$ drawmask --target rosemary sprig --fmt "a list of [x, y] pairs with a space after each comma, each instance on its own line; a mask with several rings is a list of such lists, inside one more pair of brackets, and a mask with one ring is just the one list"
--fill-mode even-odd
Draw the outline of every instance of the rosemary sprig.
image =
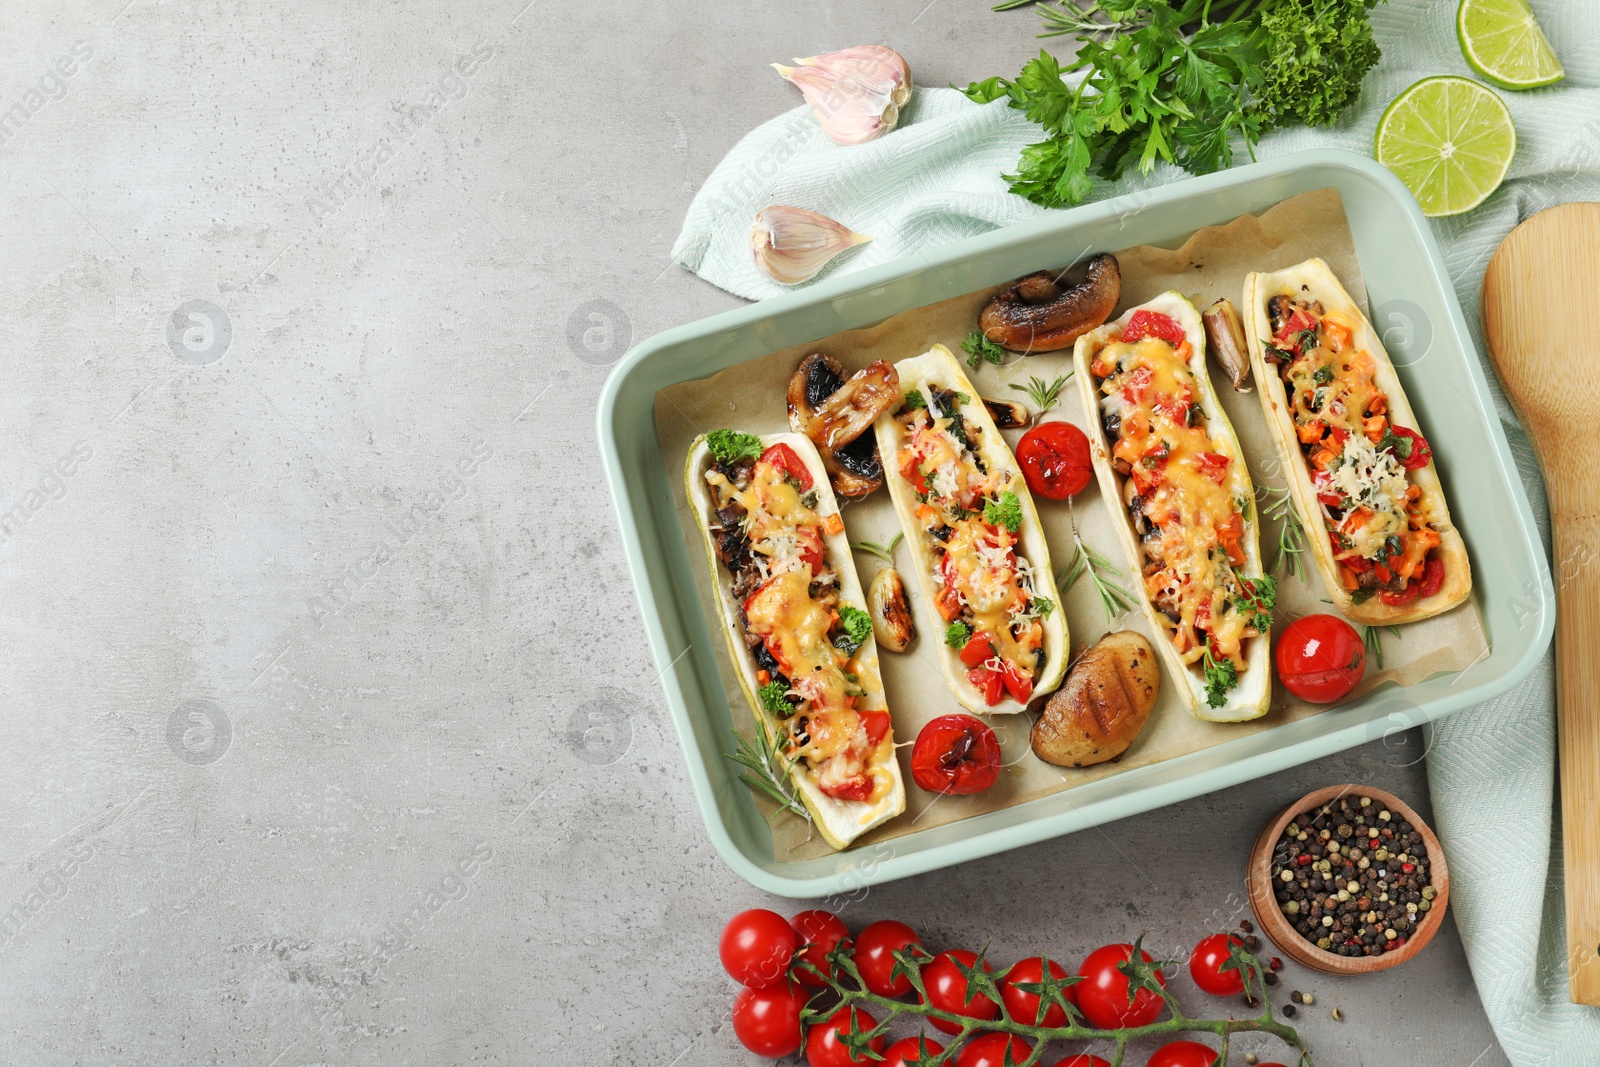
[[1074, 553], [1068, 564], [1057, 577], [1057, 584], [1064, 594], [1086, 573], [1100, 597], [1108, 622], [1137, 606], [1138, 600], [1121, 585], [1107, 577], [1107, 573], [1122, 578], [1127, 577], [1099, 553], [1084, 542], [1080, 534], [1073, 532]]
[[765, 728], [757, 723], [752, 740], [736, 733], [737, 751], [728, 754], [728, 758], [749, 769], [738, 776], [740, 781], [773, 800], [781, 811], [786, 811], [811, 822], [811, 814], [789, 783], [789, 770], [793, 762], [779, 753], [768, 737]]
[[976, 370], [982, 361], [998, 366], [1003, 364], [1008, 354], [1006, 350], [988, 339], [982, 332], [974, 331], [962, 342], [962, 349], [968, 353], [967, 366]]
[[1003, 0], [991, 9], [1001, 11], [1016, 9], [1038, 2], [1038, 9], [1047, 29], [1037, 37], [1044, 38], [1083, 33], [1094, 35], [1119, 32], [1137, 24], [1132, 20], [1112, 19], [1107, 22], [1098, 21], [1092, 16], [1101, 11], [1100, 5], [1092, 0], [1086, 6], [1075, 0], [1058, 0], [1055, 5], [1037, 0]]
[[1075, 371], [1069, 370], [1068, 374], [1047, 382], [1037, 376], [1031, 377], [1027, 385], [1011, 383], [1007, 387], [1025, 393], [1037, 408], [1036, 415], [1041, 417], [1058, 403], [1061, 390], [1064, 385], [1072, 376]]
[[885, 544], [880, 544], [866, 541], [856, 542], [851, 542], [849, 547], [854, 550], [874, 555], [890, 565], [894, 564], [893, 554], [896, 547], [903, 537], [903, 533], [896, 533], [894, 537]]
[[1361, 626], [1364, 646], [1368, 654], [1373, 660], [1379, 670], [1384, 669], [1384, 659], [1379, 630], [1385, 630], [1398, 639], [1402, 635], [1396, 626], [1372, 626]]
[[[1119, 966], [1130, 986], [1130, 1000], [1136, 991], [1147, 990], [1162, 1001], [1164, 1016], [1144, 1026], [1105, 1030], [1089, 1027], [1059, 988], [1040, 988], [1041, 1012], [1054, 1003], [1067, 1011], [1068, 1024], [1057, 1027], [1034, 1025], [1007, 1017], [981, 1021], [930, 1006], [921, 970], [933, 958], [918, 944], [894, 953], [894, 974], [906, 978], [915, 994], [909, 1001], [874, 994], [865, 987], [848, 941], [827, 956], [827, 973], [806, 961], [797, 965], [826, 984], [801, 1013], [803, 1026], [830, 1017], [842, 1009], [867, 1008], [860, 1018], [850, 1010], [851, 1027], [838, 1040], [865, 1063], [871, 1060], [870, 1042], [888, 1033], [899, 1016], [946, 1023], [955, 1029], [943, 1051], [923, 1061], [928, 1067], [946, 1067], [956, 1061], [968, 1039], [980, 1033], [997, 1032], [1018, 1035], [1031, 1045], [1030, 1053], [1014, 1067], [1035, 1067], [1052, 1041], [1102, 1041], [1114, 1044], [1112, 1067], [1123, 1067], [1129, 1045], [1146, 1037], [1209, 1033], [1220, 1039], [1219, 1063], [1228, 1063], [1229, 1043], [1235, 1034], [1264, 1033], [1273, 1035], [1298, 1052], [1297, 1067], [1313, 1067], [1312, 1056], [1297, 1031], [1277, 1019], [1262, 976], [1268, 968], [1242, 947], [1231, 956], [1243, 975], [1247, 994], [1265, 1008], [1258, 1017], [1215, 1019], [1191, 1018], [1184, 1013], [1158, 976], [1172, 961], [1145, 960], [1138, 943], [1127, 961]], [[973, 980], [992, 983], [981, 954], [973, 968], [961, 968]], [[874, 1026], [863, 1025], [866, 1017], [876, 1020]]]
[[1280, 523], [1277, 551], [1272, 568], [1276, 572], [1287, 566], [1288, 574], [1295, 579], [1301, 579], [1304, 566], [1302, 555], [1308, 547], [1306, 532], [1288, 489], [1258, 486], [1256, 491], [1262, 498], [1262, 513]]

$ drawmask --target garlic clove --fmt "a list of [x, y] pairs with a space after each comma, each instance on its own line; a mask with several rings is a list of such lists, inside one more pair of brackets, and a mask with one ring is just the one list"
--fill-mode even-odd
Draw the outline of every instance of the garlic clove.
[[884, 45], [863, 45], [796, 60], [794, 67], [772, 64], [781, 75], [801, 89], [821, 127], [837, 144], [852, 145], [868, 142], [894, 129], [912, 90], [910, 69], [903, 57]]
[[827, 216], [793, 206], [771, 206], [758, 211], [751, 233], [751, 246], [756, 266], [781, 284], [791, 285], [806, 281], [841, 252], [872, 240], [871, 236], [855, 233]]

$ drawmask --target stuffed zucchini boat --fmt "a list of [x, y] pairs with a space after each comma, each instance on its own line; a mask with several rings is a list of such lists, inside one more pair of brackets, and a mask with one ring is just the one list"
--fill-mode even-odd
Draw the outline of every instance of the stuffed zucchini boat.
[[731, 658], [758, 727], [787, 766], [792, 783], [822, 837], [834, 848], [845, 848], [859, 835], [905, 811], [905, 795], [868, 612], [828, 476], [814, 445], [803, 435], [791, 433], [757, 436], [724, 429], [697, 438], [688, 455], [685, 486], [703, 535]]
[[1369, 626], [1419, 621], [1459, 605], [1471, 592], [1470, 566], [1462, 537], [1453, 525], [1429, 448], [1379, 336], [1324, 261], [1314, 258], [1282, 271], [1246, 276], [1244, 314], [1249, 349], [1263, 407], [1329, 597], [1346, 617]]
[[944, 629], [937, 650], [948, 683], [963, 707], [985, 714], [1023, 712], [1031, 699], [1058, 687], [1066, 668], [1067, 634], [1040, 521], [1018, 464], [951, 350], [939, 344], [927, 352], [894, 365], [904, 392], [903, 403], [881, 414], [874, 425], [891, 499], [912, 553], [921, 591], [940, 616]]
[[1269, 645], [1277, 582], [1262, 571], [1254, 491], [1238, 440], [1209, 380], [1202, 318], [1188, 299], [1169, 291], [1079, 338], [1074, 351], [1077, 379], [1096, 428], [1089, 434], [1094, 467], [1107, 500], [1122, 520], [1115, 525], [1159, 649], [1195, 717], [1210, 721], [1241, 721], [1264, 716], [1270, 704], [1272, 667]]

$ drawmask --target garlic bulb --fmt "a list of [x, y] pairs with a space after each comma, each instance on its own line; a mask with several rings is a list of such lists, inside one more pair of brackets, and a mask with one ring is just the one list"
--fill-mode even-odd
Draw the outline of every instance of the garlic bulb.
[[795, 60], [795, 67], [772, 64], [781, 75], [801, 89], [822, 129], [839, 144], [854, 145], [872, 140], [894, 129], [912, 90], [909, 66], [897, 52], [882, 45], [865, 45]]
[[773, 206], [758, 211], [751, 233], [751, 246], [757, 267], [781, 284], [791, 285], [806, 281], [838, 254], [852, 247], [873, 240], [870, 236], [855, 233], [833, 220], [814, 212], [791, 206]]

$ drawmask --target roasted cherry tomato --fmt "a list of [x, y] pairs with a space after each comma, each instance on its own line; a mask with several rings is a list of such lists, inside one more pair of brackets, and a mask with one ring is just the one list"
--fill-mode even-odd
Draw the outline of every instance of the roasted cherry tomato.
[[991, 1033], [972, 1038], [962, 1049], [956, 1061], [956, 1067], [1006, 1067], [1024, 1062], [1031, 1052], [1031, 1046], [1019, 1036]]
[[1408, 470], [1416, 470], [1426, 466], [1431, 459], [1431, 449], [1423, 436], [1415, 430], [1398, 426], [1391, 426], [1391, 431], [1395, 436], [1410, 439], [1411, 447], [1409, 454], [1403, 457], [1397, 456], [1402, 467]]
[[1158, 1049], [1147, 1062], [1147, 1067], [1211, 1067], [1219, 1061], [1217, 1051], [1201, 1043], [1185, 1040], [1167, 1044]]
[[945, 1050], [943, 1045], [925, 1036], [903, 1038], [885, 1049], [884, 1058], [878, 1067], [918, 1067]]
[[1189, 963], [1190, 974], [1197, 986], [1205, 992], [1215, 996], [1234, 996], [1244, 992], [1244, 980], [1240, 971], [1228, 966], [1230, 958], [1230, 945], [1242, 947], [1244, 943], [1241, 938], [1225, 934], [1214, 934], [1201, 940], [1192, 952]]
[[1065, 1058], [1057, 1062], [1053, 1067], [1111, 1067], [1109, 1062], [1099, 1057], [1087, 1054], [1076, 1054]]
[[1274, 653], [1279, 678], [1291, 693], [1312, 703], [1332, 703], [1349, 694], [1360, 682], [1364, 672], [1366, 658], [1363, 640], [1353, 627], [1340, 618], [1325, 614], [1316, 614], [1297, 619], [1286, 628], [1276, 643]]
[[[825, 910], [807, 910], [796, 914], [790, 922], [805, 944], [799, 961], [813, 966], [824, 974], [828, 974], [830, 967], [827, 958], [849, 935], [848, 928], [839, 917]], [[806, 986], [820, 988], [825, 984], [822, 978], [797, 965], [794, 972], [797, 979]]]
[[1164, 314], [1147, 310], [1138, 310], [1132, 315], [1124, 329], [1119, 340], [1125, 343], [1132, 343], [1146, 337], [1157, 337], [1175, 346], [1186, 340], [1186, 335], [1181, 325], [1174, 319]]
[[1426, 561], [1420, 584], [1420, 596], [1425, 599], [1436, 595], [1441, 588], [1445, 573], [1445, 569], [1442, 560], [1435, 558], [1431, 558]]
[[[975, 953], [965, 950], [952, 950], [941, 953], [923, 967], [922, 975], [929, 1005], [943, 1011], [983, 1021], [996, 1019], [1001, 1007], [982, 993], [969, 995], [967, 978], [960, 968], [964, 967], [970, 971], [977, 965], [978, 958]], [[953, 1034], [960, 1031], [959, 1025], [940, 1019], [930, 1017], [929, 1022], [942, 1031]], [[986, 961], [982, 966], [985, 972], [992, 971]]]
[[1018, 443], [1016, 455], [1029, 488], [1035, 495], [1054, 500], [1068, 499], [1083, 490], [1094, 477], [1089, 442], [1084, 432], [1070, 422], [1054, 421], [1041, 424], [1026, 433]]
[[864, 927], [855, 938], [853, 957], [868, 991], [880, 996], [895, 997], [911, 992], [912, 986], [904, 974], [891, 976], [896, 963], [893, 953], [921, 943], [920, 938], [908, 925], [892, 920], [881, 920]]
[[[864, 1051], [858, 1055], [852, 1053], [840, 1035], [848, 1035], [852, 1028], [851, 1012], [853, 1012], [855, 1029], [859, 1032], [868, 1031], [876, 1025], [876, 1020], [865, 1010], [840, 1008], [825, 1022], [811, 1027], [807, 1032], [806, 1057], [809, 1067], [853, 1067], [853, 1065], [878, 1063], [877, 1059]], [[881, 1055], [886, 1043], [881, 1035], [868, 1042], [871, 1050]]]
[[913, 779], [918, 786], [926, 791], [951, 795], [968, 795], [984, 791], [996, 782], [1001, 764], [1001, 750], [993, 729], [972, 715], [953, 714], [936, 718], [923, 727], [916, 740], [912, 755]]
[[800, 1017], [809, 995], [791, 982], [777, 986], [763, 989], [742, 988], [734, 1000], [732, 1011], [732, 1023], [735, 1035], [748, 1050], [760, 1056], [779, 1059], [800, 1049], [802, 1033]]
[[812, 488], [811, 473], [795, 452], [787, 444], [779, 443], [770, 446], [762, 453], [757, 462], [772, 464], [796, 479], [802, 492]]
[[800, 935], [788, 921], [775, 912], [765, 909], [751, 909], [736, 914], [725, 926], [719, 941], [719, 956], [728, 974], [743, 985], [758, 989], [774, 987], [783, 982], [789, 967], [801, 944]]
[[[1067, 1021], [1067, 1014], [1059, 1004], [1050, 1004], [1040, 1019], [1042, 999], [1039, 993], [1020, 986], [1041, 983], [1046, 960], [1042, 957], [1032, 957], [1017, 962], [1006, 972], [1000, 986], [1007, 1016], [1017, 1022], [1051, 1028], [1064, 1026]], [[1049, 972], [1054, 979], [1065, 980], [1068, 976], [1064, 968], [1054, 961], [1048, 961]], [[1074, 1002], [1072, 987], [1068, 986], [1062, 990], [1063, 998], [1070, 1003]]]
[[[1147, 989], [1139, 989], [1131, 999], [1128, 979], [1117, 966], [1131, 958], [1133, 946], [1128, 944], [1115, 944], [1101, 947], [1088, 955], [1078, 973], [1084, 980], [1074, 986], [1076, 1003], [1090, 1024], [1097, 1029], [1112, 1029], [1148, 1025], [1159, 1016], [1164, 1002], [1157, 994]], [[1153, 962], [1149, 955], [1141, 951], [1141, 960]], [[1157, 981], [1164, 986], [1165, 979], [1157, 971]]]

